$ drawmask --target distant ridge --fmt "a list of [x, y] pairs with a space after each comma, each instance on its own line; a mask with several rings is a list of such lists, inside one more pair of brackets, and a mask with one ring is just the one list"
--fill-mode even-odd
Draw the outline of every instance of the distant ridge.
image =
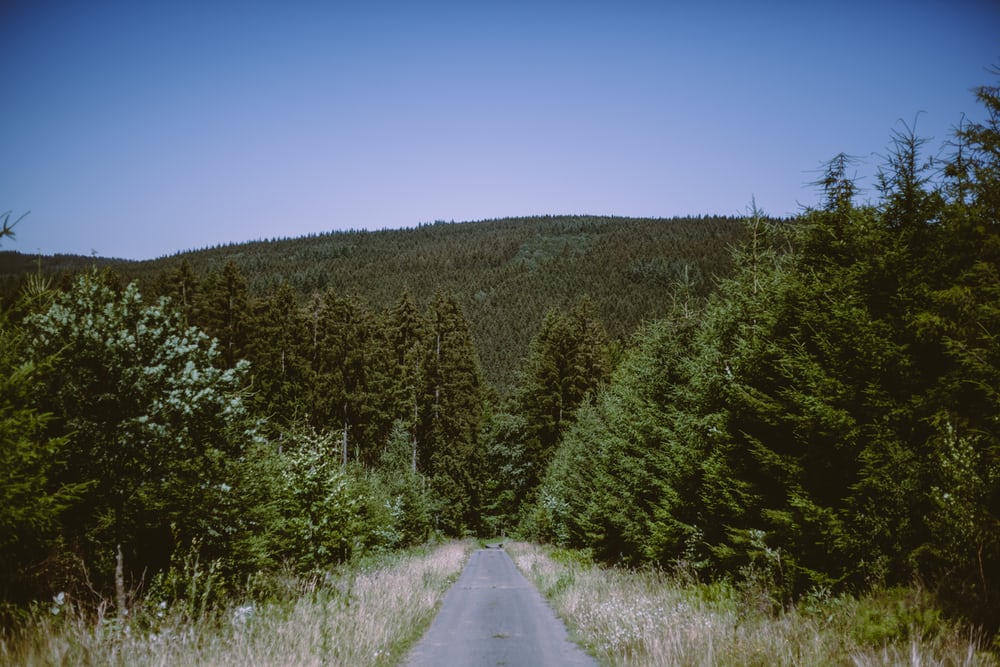
[[633, 218], [598, 216], [537, 216], [466, 222], [439, 222], [394, 230], [328, 232], [301, 237], [233, 243], [144, 261], [129, 261], [68, 255], [40, 257], [8, 251], [0, 253], [0, 295], [9, 301], [26, 274], [39, 270], [57, 277], [96, 266], [115, 270], [126, 280], [139, 279], [146, 294], [162, 293], [165, 276], [187, 261], [201, 280], [233, 261], [245, 276], [251, 297], [260, 297], [287, 282], [304, 302], [311, 295], [328, 289], [359, 295], [375, 309], [390, 309], [405, 291], [425, 305], [439, 288], [456, 294], [465, 310], [488, 380], [500, 389], [509, 386], [546, 311], [554, 307], [567, 308], [586, 295], [594, 304], [612, 340], [627, 339], [642, 321], [661, 317], [668, 311], [674, 286], [685, 279], [693, 292], [703, 295], [713, 289], [716, 277], [730, 273], [732, 246], [744, 238], [744, 226], [738, 217]]

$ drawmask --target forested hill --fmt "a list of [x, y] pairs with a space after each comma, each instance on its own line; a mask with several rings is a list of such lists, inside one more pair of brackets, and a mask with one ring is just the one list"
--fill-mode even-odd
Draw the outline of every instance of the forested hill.
[[[303, 302], [313, 294], [331, 289], [340, 294], [356, 294], [376, 310], [391, 308], [406, 290], [420, 304], [428, 304], [438, 288], [456, 295], [466, 314], [487, 380], [498, 388], [508, 387], [548, 309], [569, 307], [585, 295], [591, 300], [611, 340], [627, 338], [641, 321], [657, 318], [666, 312], [674, 284], [685, 280], [700, 294], [710, 290], [716, 276], [730, 272], [730, 249], [745, 235], [740, 219], [733, 217], [698, 217], [663, 219], [579, 216], [550, 216], [461, 223], [434, 223], [403, 230], [334, 232], [306, 237], [232, 244], [141, 262], [117, 262], [93, 258], [45, 257], [40, 259], [43, 271], [62, 272], [108, 263], [126, 279], [139, 279], [145, 293], [164, 293], [163, 280], [186, 260], [201, 281], [233, 261], [244, 277], [251, 297], [262, 297], [287, 281]], [[0, 254], [0, 279], [5, 297], [12, 294], [27, 272], [36, 270], [39, 259], [7, 251]]]

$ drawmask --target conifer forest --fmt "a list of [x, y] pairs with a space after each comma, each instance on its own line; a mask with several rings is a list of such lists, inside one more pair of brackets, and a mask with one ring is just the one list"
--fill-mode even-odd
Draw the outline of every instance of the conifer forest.
[[510, 535], [582, 551], [599, 562], [629, 567], [683, 568], [704, 581], [762, 578], [779, 608], [817, 590], [854, 593], [920, 581], [946, 612], [996, 634], [1000, 622], [1000, 87], [976, 90], [986, 121], [962, 121], [944, 146], [932, 146], [905, 124], [889, 135], [873, 189], [861, 199], [851, 155], [834, 155], [815, 184], [818, 204], [791, 218], [773, 219], [750, 203], [746, 216], [661, 219], [567, 216], [431, 223], [404, 230], [342, 232], [197, 249], [145, 262], [73, 257], [36, 258], [15, 252], [14, 212], [6, 215], [0, 268], [0, 618], [9, 625], [60, 591], [83, 604], [123, 610], [147, 592], [179, 596], [185, 562], [210, 563], [223, 591], [244, 590], [258, 572], [315, 572], [366, 554], [421, 544], [436, 537]]

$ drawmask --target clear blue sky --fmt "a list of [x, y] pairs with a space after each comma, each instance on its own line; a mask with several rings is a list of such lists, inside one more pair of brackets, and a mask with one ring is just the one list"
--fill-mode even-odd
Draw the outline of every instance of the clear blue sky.
[[0, 0], [0, 211], [31, 212], [1, 249], [148, 258], [221, 243], [351, 228], [400, 228], [440, 219], [461, 221], [536, 214], [605, 214], [654, 217], [705, 213], [742, 215], [753, 198], [768, 214], [787, 215], [819, 200], [810, 183], [821, 163], [842, 151], [864, 158], [857, 173], [870, 195], [873, 173], [898, 121], [913, 122], [935, 152], [964, 114], [983, 117], [970, 88], [996, 82], [986, 69], [1000, 63], [1000, 3], [996, 0], [785, 2], [524, 2], [185, 2]]

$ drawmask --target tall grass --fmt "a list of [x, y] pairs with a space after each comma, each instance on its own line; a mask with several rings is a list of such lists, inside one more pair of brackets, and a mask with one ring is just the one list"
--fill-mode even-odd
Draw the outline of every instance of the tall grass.
[[429, 625], [443, 594], [458, 575], [475, 543], [467, 540], [384, 558], [310, 579], [268, 577], [264, 602], [243, 602], [212, 609], [180, 599], [169, 605], [150, 598], [125, 624], [111, 618], [82, 614], [60, 600], [37, 612], [33, 621], [16, 633], [0, 638], [0, 664], [33, 665], [234, 665], [395, 665]]
[[597, 567], [570, 553], [516, 542], [506, 548], [522, 572], [540, 588], [576, 639], [605, 665], [859, 665], [998, 665], [996, 655], [985, 652], [975, 633], [941, 617], [927, 594], [917, 589], [891, 589], [859, 598], [816, 592], [794, 607], [775, 612], [767, 592], [754, 584], [704, 583], [657, 571], [630, 571]]

